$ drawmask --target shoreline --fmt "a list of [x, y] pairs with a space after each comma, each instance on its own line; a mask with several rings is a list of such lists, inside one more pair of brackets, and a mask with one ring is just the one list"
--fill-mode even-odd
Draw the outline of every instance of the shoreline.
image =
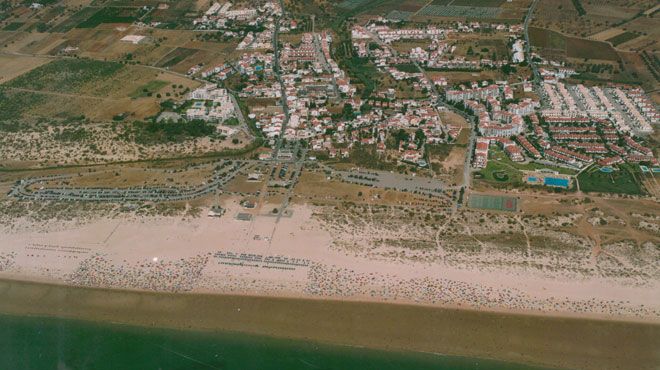
[[12, 282], [30, 284], [39, 284], [74, 289], [78, 288], [85, 289], [93, 289], [140, 294], [157, 294], [203, 296], [221, 296], [274, 299], [304, 300], [339, 303], [344, 302], [411, 306], [450, 310], [456, 310], [482, 313], [550, 318], [584, 320], [660, 326], [660, 321], [657, 317], [623, 315], [615, 316], [603, 314], [561, 311], [519, 310], [510, 308], [484, 307], [480, 308], [467, 305], [438, 303], [418, 302], [410, 300], [390, 300], [371, 298], [364, 296], [345, 297], [319, 296], [306, 295], [289, 291], [280, 291], [276, 294], [272, 292], [240, 291], [225, 292], [206, 289], [200, 289], [183, 292], [175, 292], [157, 291], [138, 289], [75, 285], [68, 284], [63, 281], [27, 277], [16, 274], [15, 275], [4, 273], [0, 275], [0, 284]]
[[206, 293], [168, 293], [83, 287], [1, 278], [0, 288], [3, 298], [0, 302], [0, 314], [54, 317], [148, 327], [203, 331], [227, 331], [281, 338], [304, 340], [343, 346], [473, 357], [540, 366], [588, 369], [612, 369], [623, 368], [652, 369], [660, 363], [660, 327], [658, 323], [520, 313], [502, 312], [391, 302], [380, 302]]

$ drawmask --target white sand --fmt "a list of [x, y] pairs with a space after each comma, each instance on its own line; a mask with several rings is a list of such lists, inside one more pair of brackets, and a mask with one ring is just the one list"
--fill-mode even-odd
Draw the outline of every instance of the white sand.
[[[650, 281], [646, 286], [629, 286], [622, 280], [595, 278], [572, 279], [540, 276], [519, 270], [504, 269], [484, 272], [468, 266], [459, 268], [447, 266], [441, 263], [377, 261], [351, 255], [330, 248], [332, 237], [312, 217], [312, 208], [305, 206], [292, 206], [293, 216], [279, 219], [265, 212], [273, 208], [267, 205], [250, 221], [240, 221], [234, 218], [238, 212], [256, 212], [243, 209], [236, 201], [223, 205], [229, 209], [222, 218], [203, 217], [191, 220], [164, 217], [103, 219], [78, 226], [46, 231], [37, 228], [15, 232], [3, 231], [0, 235], [0, 255], [10, 256], [11, 263], [2, 271], [0, 263], [0, 277], [51, 281], [121, 288], [309, 297], [402, 302], [484, 309], [595, 316], [609, 318], [660, 321], [660, 287], [657, 281]], [[241, 262], [212, 256], [218, 251], [309, 260], [309, 265], [286, 269], [264, 268], [265, 263], [259, 262], [257, 267], [229, 265], [221, 262]], [[84, 260], [92, 270], [74, 272]]]

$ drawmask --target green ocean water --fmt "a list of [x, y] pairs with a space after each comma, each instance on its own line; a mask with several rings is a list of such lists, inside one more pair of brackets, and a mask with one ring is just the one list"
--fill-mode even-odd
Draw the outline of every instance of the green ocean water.
[[0, 315], [0, 369], [22, 370], [29, 369], [79, 370], [172, 369], [178, 370], [217, 369], [227, 370], [312, 369], [351, 369], [396, 370], [415, 369], [460, 370], [530, 370], [542, 368], [485, 360], [427, 354], [392, 352], [318, 344], [309, 342], [222, 332], [202, 332], [144, 328], [113, 324], [103, 324], [56, 318], [22, 317]]

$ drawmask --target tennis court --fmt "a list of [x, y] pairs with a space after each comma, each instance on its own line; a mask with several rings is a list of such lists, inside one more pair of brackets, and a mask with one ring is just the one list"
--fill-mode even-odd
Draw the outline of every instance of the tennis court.
[[468, 204], [469, 208], [492, 210], [507, 211], [514, 212], [518, 210], [517, 198], [505, 196], [501, 196], [483, 195], [474, 194], [469, 197]]

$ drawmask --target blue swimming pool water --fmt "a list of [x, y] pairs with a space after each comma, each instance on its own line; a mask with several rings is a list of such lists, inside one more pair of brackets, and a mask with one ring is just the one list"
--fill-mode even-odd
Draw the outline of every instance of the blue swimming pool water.
[[564, 178], [545, 177], [544, 180], [544, 185], [549, 186], [553, 186], [567, 188], [569, 187], [569, 180]]
[[611, 167], [601, 167], [599, 170], [602, 172], [606, 173], [610, 173], [614, 171], [615, 170]]

